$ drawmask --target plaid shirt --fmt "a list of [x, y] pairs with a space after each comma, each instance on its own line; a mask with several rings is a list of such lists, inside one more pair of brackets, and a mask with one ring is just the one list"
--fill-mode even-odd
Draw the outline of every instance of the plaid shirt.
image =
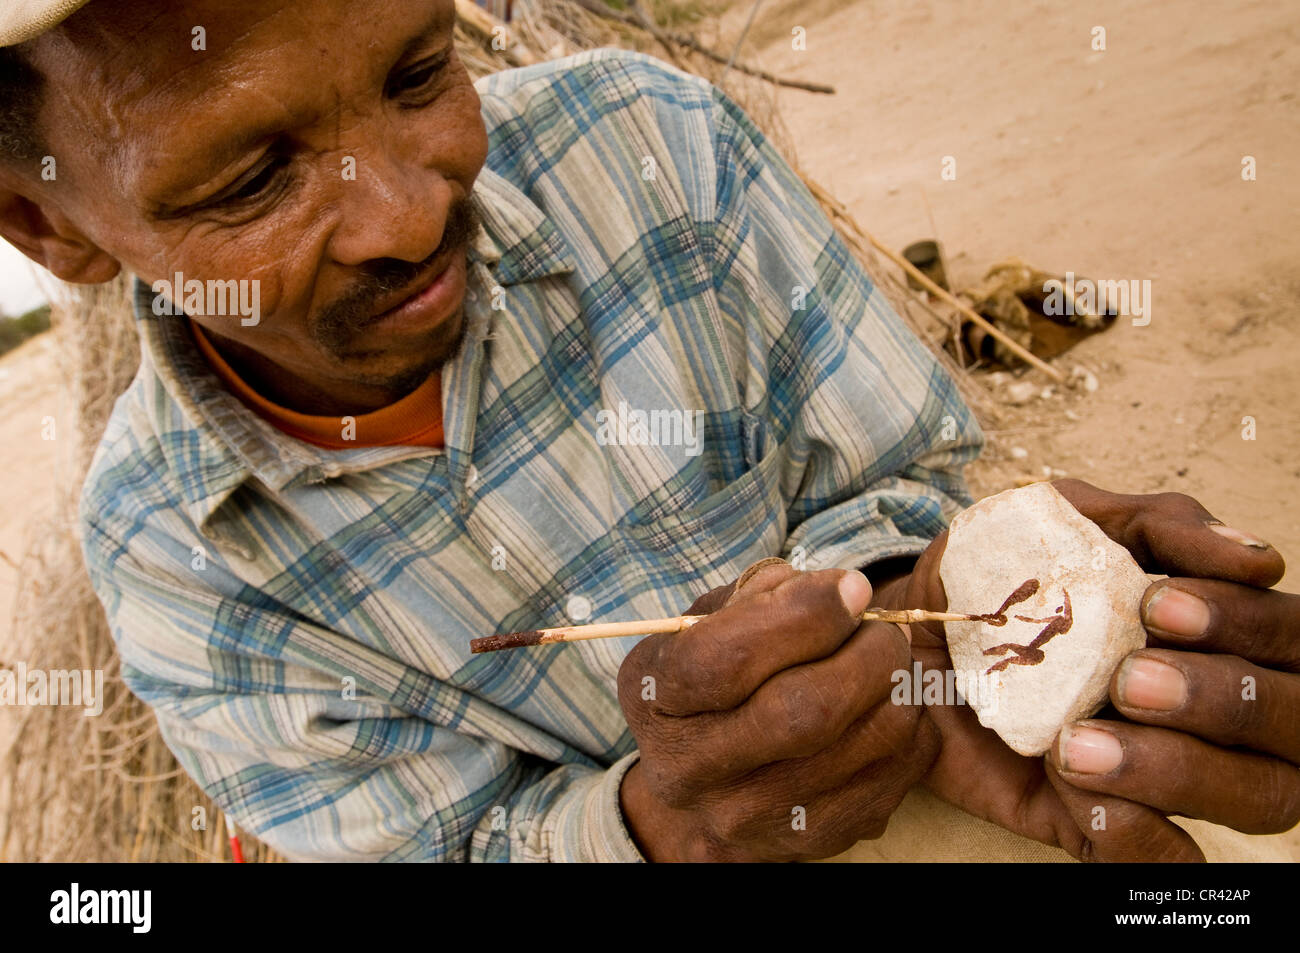
[[[471, 656], [470, 638], [548, 625], [670, 616], [766, 555], [802, 558], [808, 568], [854, 567], [921, 550], [968, 500], [960, 471], [978, 451], [981, 435], [949, 378], [893, 312], [784, 161], [737, 107], [709, 84], [632, 53], [601, 51], [489, 77], [479, 83], [491, 152], [473, 194], [484, 225], [471, 247], [466, 340], [442, 376], [446, 447], [315, 448], [275, 430], [220, 386], [176, 317], [155, 317], [150, 289], [136, 283], [143, 366], [116, 407], [85, 484], [80, 514], [87, 565], [118, 645], [125, 682], [156, 711], [164, 738], [186, 771], [239, 823], [291, 859], [345, 860], [639, 860], [619, 813], [619, 783], [637, 754], [616, 696], [616, 675], [634, 637]], [[639, 410], [700, 422], [699, 444], [622, 426]]]

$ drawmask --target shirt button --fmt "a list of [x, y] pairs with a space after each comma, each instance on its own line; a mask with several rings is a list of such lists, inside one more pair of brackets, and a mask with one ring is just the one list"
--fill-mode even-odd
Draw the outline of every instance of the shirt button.
[[476, 467], [472, 464], [470, 464], [467, 470], [466, 477], [466, 486], [473, 486], [478, 480], [478, 472]]
[[579, 595], [574, 595], [569, 597], [566, 603], [566, 614], [575, 622], [582, 622], [591, 616], [593, 609], [591, 601], [586, 597]]

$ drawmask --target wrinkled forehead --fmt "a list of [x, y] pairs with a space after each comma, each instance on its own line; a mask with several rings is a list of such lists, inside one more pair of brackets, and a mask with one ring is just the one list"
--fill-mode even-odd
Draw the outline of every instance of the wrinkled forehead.
[[68, 84], [113, 90], [129, 97], [178, 86], [196, 75], [201, 83], [205, 69], [218, 73], [224, 63], [242, 53], [253, 55], [259, 45], [275, 41], [277, 25], [287, 28], [295, 17], [314, 16], [319, 25], [321, 17], [340, 13], [347, 4], [301, 0], [267, 0], [255, 3], [214, 0], [175, 0], [166, 4], [150, 0], [93, 0], [58, 27], [31, 43], [32, 56], [40, 70], [57, 85]]
[[378, 0], [362, 4], [349, 0], [94, 0], [62, 24], [31, 43], [31, 59], [46, 78], [42, 121], [56, 124], [82, 148], [100, 153], [101, 160], [123, 150], [146, 129], [155, 143], [165, 135], [204, 137], [205, 126], [236, 119], [252, 102], [269, 110], [300, 100], [324, 79], [339, 83], [345, 71], [358, 72], [412, 32], [412, 24], [454, 20], [454, 0]]

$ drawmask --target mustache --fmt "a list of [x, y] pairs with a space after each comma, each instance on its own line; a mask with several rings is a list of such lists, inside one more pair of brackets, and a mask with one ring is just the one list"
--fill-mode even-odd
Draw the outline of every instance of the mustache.
[[336, 352], [344, 350], [374, 319], [374, 311], [380, 299], [408, 286], [437, 260], [452, 250], [467, 246], [479, 228], [480, 219], [476, 209], [467, 197], [457, 198], [449, 209], [442, 239], [437, 249], [423, 261], [413, 263], [397, 259], [378, 259], [364, 266], [364, 273], [354, 288], [322, 310], [312, 328], [312, 338], [325, 349]]

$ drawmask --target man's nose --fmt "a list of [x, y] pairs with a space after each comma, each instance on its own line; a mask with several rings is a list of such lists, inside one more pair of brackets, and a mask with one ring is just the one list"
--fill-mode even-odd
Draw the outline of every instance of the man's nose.
[[338, 187], [340, 219], [331, 241], [331, 257], [342, 265], [356, 266], [378, 259], [394, 259], [417, 263], [429, 258], [441, 243], [454, 193], [451, 183], [436, 170], [416, 162], [405, 162], [378, 149], [356, 156], [355, 179], [345, 178]]

